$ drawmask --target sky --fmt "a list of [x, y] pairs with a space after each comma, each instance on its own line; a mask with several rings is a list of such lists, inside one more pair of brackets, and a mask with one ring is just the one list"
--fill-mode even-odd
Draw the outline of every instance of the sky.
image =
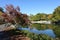
[[28, 14], [28, 15], [32, 14], [43, 13], [49, 14], [53, 12], [56, 7], [60, 6], [60, 0], [0, 0], [0, 7], [5, 8], [6, 4], [8, 5], [11, 4], [15, 6], [15, 7], [18, 6], [20, 7], [22, 13]]

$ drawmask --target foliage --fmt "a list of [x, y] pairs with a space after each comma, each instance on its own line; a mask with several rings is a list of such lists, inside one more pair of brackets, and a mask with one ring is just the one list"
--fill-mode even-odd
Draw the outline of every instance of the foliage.
[[59, 6], [54, 10], [53, 15], [53, 17], [55, 21], [58, 20], [60, 20], [60, 6]]
[[17, 5], [16, 9], [13, 5], [6, 5], [6, 9], [5, 7], [6, 10], [2, 15], [3, 20], [5, 20], [5, 22], [13, 24], [21, 24], [19, 25], [24, 26], [29, 25], [30, 21], [28, 18], [29, 17], [25, 14], [22, 14], [20, 11], [20, 9]]
[[30, 16], [30, 20], [38, 21], [41, 20], [46, 20], [46, 16], [48, 16], [44, 13], [37, 13], [36, 15]]
[[2, 13], [0, 10], [0, 15], [1, 17]]
[[56, 25], [55, 29], [54, 27], [54, 33], [57, 35], [55, 36], [60, 38], [60, 25]]
[[[18, 6], [15, 8], [13, 5], [6, 5], [6, 8], [5, 9], [6, 9], [6, 11], [3, 11], [3, 9], [2, 8], [0, 8], [0, 19], [3, 20], [3, 22], [5, 22], [5, 23], [10, 23], [20, 27], [20, 26], [23, 26], [24, 27], [24, 26], [27, 26], [30, 25], [31, 22], [30, 22], [30, 20], [32, 21], [40, 21], [40, 20], [46, 20], [47, 21], [47, 20], [57, 21], [57, 20], [60, 20], [60, 6], [57, 7], [54, 11], [53, 14], [37, 13], [36, 15], [30, 15], [29, 19], [28, 19], [28, 16], [27, 15], [20, 12], [20, 8]], [[19, 32], [22, 32], [26, 36], [31, 38], [31, 40], [55, 40], [47, 35], [39, 34], [39, 35], [35, 34], [28, 31], [27, 30], [19, 31], [19, 30], [18, 31], [17, 30], [12, 30], [10, 32], [14, 34], [16, 33], [16, 34], [19, 34]], [[53, 26], [53, 24], [52, 25], [48, 25], [47, 24], [45, 25], [44, 24], [42, 25], [42, 24], [33, 24], [31, 25], [33, 29], [35, 27], [36, 29], [38, 29], [38, 30], [51, 29], [54, 30], [54, 33], [56, 34], [57, 37], [60, 37], [60, 28], [59, 25], [56, 27], [56, 25]], [[29, 19], [31, 19], [29, 20]], [[15, 31], [13, 32], [13, 31]], [[2, 19], [1, 18], [2, 18]], [[18, 32], [18, 33], [17, 33]]]
[[30, 38], [32, 39], [30, 40], [54, 40], [56, 38], [51, 38], [50, 36], [41, 34], [35, 34], [30, 32], [26, 30], [23, 31], [25, 35], [26, 36]]
[[44, 20], [48, 20], [55, 21], [60, 20], [60, 6], [58, 6], [54, 11], [52, 14], [48, 14], [42, 13], [37, 13], [36, 15], [30, 16], [30, 20], [34, 20], [32, 21], [36, 20], [34, 21]]

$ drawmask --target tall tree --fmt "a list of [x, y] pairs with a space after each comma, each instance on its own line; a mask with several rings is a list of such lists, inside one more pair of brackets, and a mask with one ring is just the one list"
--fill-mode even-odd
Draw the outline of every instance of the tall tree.
[[60, 6], [59, 6], [54, 10], [53, 15], [53, 19], [56, 20], [60, 20]]

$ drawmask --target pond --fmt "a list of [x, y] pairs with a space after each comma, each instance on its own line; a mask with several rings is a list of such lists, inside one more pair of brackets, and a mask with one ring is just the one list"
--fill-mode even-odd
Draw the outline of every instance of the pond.
[[32, 24], [30, 29], [29, 27], [23, 28], [17, 28], [20, 30], [28, 30], [30, 32], [37, 34], [45, 34], [50, 36], [54, 38], [56, 37], [56, 36], [53, 30], [56, 26], [51, 24]]
[[[48, 35], [54, 38], [56, 37], [56, 33], [58, 34], [58, 37], [60, 35], [59, 33], [60, 33], [60, 31], [59, 31], [60, 29], [59, 30], [57, 29], [56, 33], [54, 31], [56, 27], [58, 28], [60, 27], [58, 25], [54, 25], [54, 24], [32, 24], [31, 27], [26, 27], [24, 28], [24, 27], [21, 27], [19, 26], [19, 28], [16, 28], [20, 30], [28, 30], [30, 32], [34, 33], [34, 34], [45, 34]], [[2, 27], [0, 27], [0, 31], [1, 31], [3, 28], [6, 28], [3, 25], [1, 25]], [[0, 35], [2, 35], [2, 33], [0, 32]], [[58, 32], [57, 31], [58, 31]]]
[[45, 34], [50, 36], [54, 38], [55, 38], [55, 35], [52, 29], [40, 30], [35, 29], [34, 27], [33, 29], [27, 28], [19, 28], [17, 29], [24, 30], [28, 30], [30, 32], [37, 34]]

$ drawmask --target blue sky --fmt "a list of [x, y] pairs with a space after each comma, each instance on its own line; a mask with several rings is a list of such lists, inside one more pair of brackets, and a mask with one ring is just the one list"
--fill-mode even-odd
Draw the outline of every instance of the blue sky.
[[46, 14], [52, 13], [57, 6], [60, 6], [60, 0], [0, 0], [0, 7], [3, 7], [4, 8], [7, 3], [8, 5], [11, 4], [15, 6], [15, 7], [18, 6], [20, 7], [22, 13], [29, 14], [27, 15], [31, 14], [42, 13], [48, 13]]

